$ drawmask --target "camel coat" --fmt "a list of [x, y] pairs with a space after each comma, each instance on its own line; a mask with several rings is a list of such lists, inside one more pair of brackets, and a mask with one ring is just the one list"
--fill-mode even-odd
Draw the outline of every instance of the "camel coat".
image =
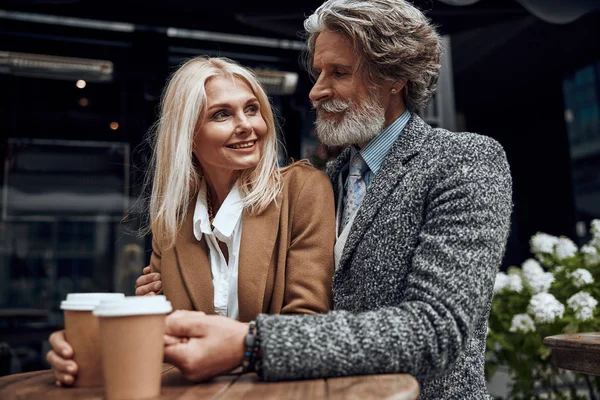
[[[334, 268], [335, 221], [333, 192], [330, 181], [324, 173], [306, 165], [296, 164], [282, 173], [283, 188], [276, 201], [256, 217], [243, 212], [238, 278], [239, 321], [246, 322], [255, 319], [259, 313], [279, 314], [316, 313], [325, 313], [332, 307], [332, 279]], [[174, 247], [162, 250], [154, 239], [150, 265], [152, 272], [160, 272], [163, 283], [163, 292], [175, 309], [196, 310], [214, 315], [214, 293], [207, 246], [204, 237], [198, 242], [193, 233], [194, 200], [187, 213], [185, 220]]]

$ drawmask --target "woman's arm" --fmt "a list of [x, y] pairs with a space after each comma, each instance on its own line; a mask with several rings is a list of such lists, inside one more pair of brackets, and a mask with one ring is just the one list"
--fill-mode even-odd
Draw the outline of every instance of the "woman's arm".
[[296, 183], [298, 189], [290, 188], [289, 194], [296, 197], [290, 200], [291, 237], [287, 255], [284, 302], [281, 314], [306, 314], [323, 313], [329, 311], [332, 306], [332, 280], [334, 269], [335, 220], [334, 199], [331, 183], [326, 175], [320, 171], [311, 168], [304, 179]]
[[143, 269], [143, 273], [136, 281], [136, 287], [135, 294], [138, 296], [162, 294], [161, 265], [161, 252], [157, 243], [153, 238], [152, 243], [153, 249], [149, 265]]

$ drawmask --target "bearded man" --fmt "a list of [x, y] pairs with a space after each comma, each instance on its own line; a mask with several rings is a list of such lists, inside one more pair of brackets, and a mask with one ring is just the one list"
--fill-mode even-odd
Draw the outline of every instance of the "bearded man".
[[[179, 366], [189, 379], [202, 380], [242, 364], [254, 363], [265, 381], [385, 373], [409, 373], [419, 379], [422, 399], [488, 399], [484, 376], [485, 344], [494, 278], [502, 259], [509, 230], [512, 203], [510, 170], [502, 147], [490, 138], [471, 133], [456, 133], [430, 127], [414, 112], [431, 98], [439, 72], [441, 51], [440, 38], [426, 17], [406, 0], [328, 0], [304, 22], [308, 37], [308, 66], [316, 81], [309, 97], [317, 111], [317, 134], [326, 145], [350, 145], [327, 169], [337, 200], [337, 239], [335, 251], [334, 310], [328, 314], [298, 316], [260, 315], [248, 331], [248, 326], [225, 318], [184, 311], [176, 312], [167, 318], [167, 333], [172, 336], [190, 338], [165, 348], [165, 360]], [[153, 287], [140, 277], [139, 295]], [[260, 343], [244, 355], [244, 343]]]

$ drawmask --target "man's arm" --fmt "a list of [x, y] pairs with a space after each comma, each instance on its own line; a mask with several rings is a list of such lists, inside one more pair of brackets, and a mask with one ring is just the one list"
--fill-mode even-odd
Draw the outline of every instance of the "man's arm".
[[161, 265], [161, 252], [158, 244], [153, 238], [152, 243], [152, 248], [153, 250], [151, 255], [150, 264], [143, 269], [143, 274], [137, 278], [136, 283], [135, 293], [137, 296], [162, 294]]
[[322, 316], [274, 316], [260, 315], [258, 320], [263, 358], [263, 377], [267, 380], [278, 380], [364, 374], [406, 372], [421, 378], [432, 378], [448, 370], [463, 352], [477, 320], [487, 313], [492, 292], [494, 277], [501, 262], [509, 229], [512, 204], [510, 171], [503, 150], [495, 142], [476, 158], [464, 157], [452, 165], [450, 171], [432, 188], [418, 245], [414, 254], [403, 302], [397, 306], [356, 314], [338, 310]]

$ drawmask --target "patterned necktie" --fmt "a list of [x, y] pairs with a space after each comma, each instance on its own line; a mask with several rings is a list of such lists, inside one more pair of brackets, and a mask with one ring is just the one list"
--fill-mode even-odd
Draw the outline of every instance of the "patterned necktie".
[[349, 174], [347, 178], [347, 190], [346, 203], [343, 215], [342, 225], [341, 229], [343, 230], [352, 216], [360, 206], [367, 190], [364, 176], [367, 166], [362, 157], [358, 152], [353, 157], [350, 163], [349, 170]]

